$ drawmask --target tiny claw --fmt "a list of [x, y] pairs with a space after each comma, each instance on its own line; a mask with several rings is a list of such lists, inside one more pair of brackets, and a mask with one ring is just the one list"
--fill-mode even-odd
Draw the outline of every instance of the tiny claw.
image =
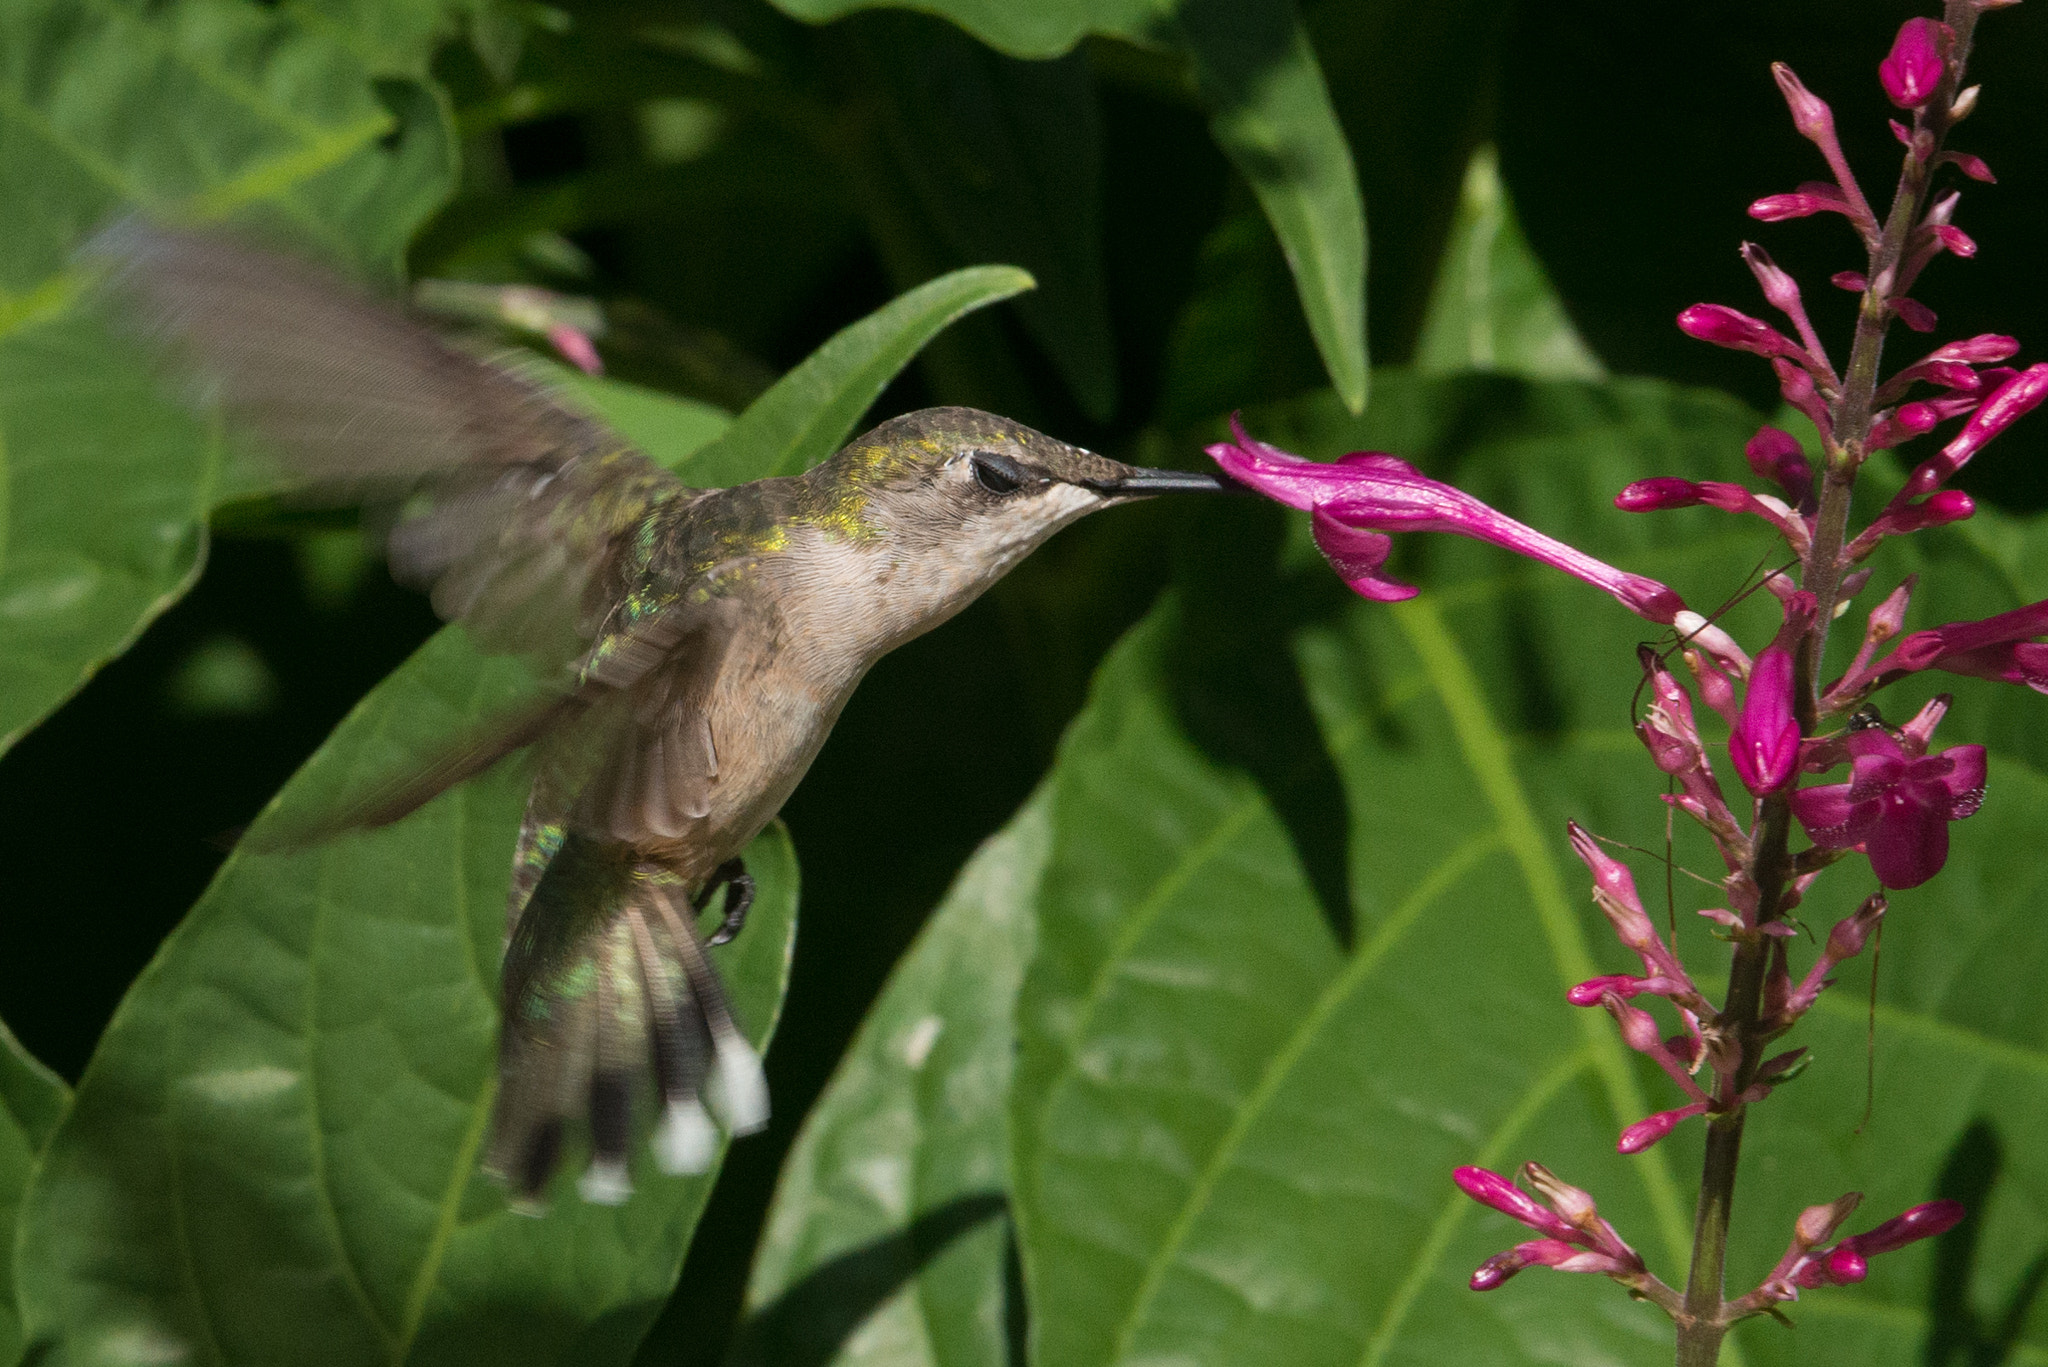
[[717, 930], [708, 940], [708, 945], [717, 946], [730, 942], [740, 933], [755, 897], [756, 883], [746, 871], [743, 859], [735, 856], [715, 870], [701, 897], [707, 904], [711, 894], [721, 887], [725, 888], [725, 906], [723, 918]]

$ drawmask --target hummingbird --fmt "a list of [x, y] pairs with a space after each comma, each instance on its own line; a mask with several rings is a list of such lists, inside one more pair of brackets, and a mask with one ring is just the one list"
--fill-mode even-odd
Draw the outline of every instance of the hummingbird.
[[[571, 408], [537, 375], [466, 350], [407, 314], [310, 265], [221, 234], [127, 221], [94, 243], [130, 316], [268, 449], [304, 496], [387, 508], [389, 568], [489, 651], [523, 656], [543, 682], [532, 701], [484, 723], [337, 808], [250, 836], [259, 846], [290, 847], [392, 822], [518, 751], [532, 752], [535, 773], [515, 849], [508, 896], [496, 1098], [484, 1163], [525, 1208], [538, 1208], [567, 1154], [588, 1150], [577, 1189], [590, 1202], [625, 1201], [637, 1111], [657, 1100], [652, 1158], [667, 1173], [707, 1171], [721, 1124], [736, 1136], [766, 1125], [767, 1085], [706, 949], [738, 933], [753, 892], [741, 852], [775, 816], [812, 763], [861, 678], [881, 656], [957, 614], [1059, 529], [1096, 510], [1160, 494], [1228, 489], [1217, 476], [1129, 466], [974, 408], [933, 407], [887, 420], [807, 472], [717, 489], [694, 489], [595, 418]], [[698, 921], [722, 888], [724, 920], [708, 938]]]

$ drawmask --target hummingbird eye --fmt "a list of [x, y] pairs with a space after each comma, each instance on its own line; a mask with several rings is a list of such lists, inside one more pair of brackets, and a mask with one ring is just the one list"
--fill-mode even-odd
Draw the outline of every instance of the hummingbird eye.
[[1025, 483], [1025, 473], [1014, 461], [992, 452], [978, 451], [971, 455], [974, 476], [982, 488], [995, 495], [1006, 495], [1016, 492]]

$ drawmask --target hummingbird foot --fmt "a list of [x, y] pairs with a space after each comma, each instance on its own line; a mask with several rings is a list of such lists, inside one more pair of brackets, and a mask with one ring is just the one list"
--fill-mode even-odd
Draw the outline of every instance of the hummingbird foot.
[[709, 946], [718, 946], [729, 942], [740, 933], [755, 897], [756, 883], [746, 870], [743, 858], [736, 856], [722, 863], [713, 873], [700, 897], [701, 902], [708, 905], [710, 897], [722, 887], [726, 890], [723, 920], [708, 941]]

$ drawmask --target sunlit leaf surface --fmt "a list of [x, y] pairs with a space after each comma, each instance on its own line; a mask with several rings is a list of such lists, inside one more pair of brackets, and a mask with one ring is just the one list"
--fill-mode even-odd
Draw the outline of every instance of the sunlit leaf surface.
[[1000, 1367], [1008, 1361], [1009, 1324], [1023, 1312], [1006, 1301], [1007, 1100], [1013, 1031], [1012, 1004], [1032, 942], [1031, 904], [1044, 859], [1047, 828], [1043, 803], [1035, 801], [977, 853], [895, 973], [787, 1159], [749, 1287], [749, 1315], [733, 1360], [750, 1364], [819, 1363], [903, 1367]]
[[217, 488], [220, 450], [214, 433], [171, 401], [139, 350], [111, 334], [72, 255], [90, 234], [124, 211], [211, 218], [234, 215], [312, 253], [389, 277], [410, 234], [453, 184], [453, 155], [444, 111], [425, 87], [398, 80], [379, 86], [349, 45], [299, 12], [208, 0], [158, 6], [7, 0], [0, 13], [0, 337], [0, 749], [58, 704], [190, 585], [204, 553], [204, 517]]

